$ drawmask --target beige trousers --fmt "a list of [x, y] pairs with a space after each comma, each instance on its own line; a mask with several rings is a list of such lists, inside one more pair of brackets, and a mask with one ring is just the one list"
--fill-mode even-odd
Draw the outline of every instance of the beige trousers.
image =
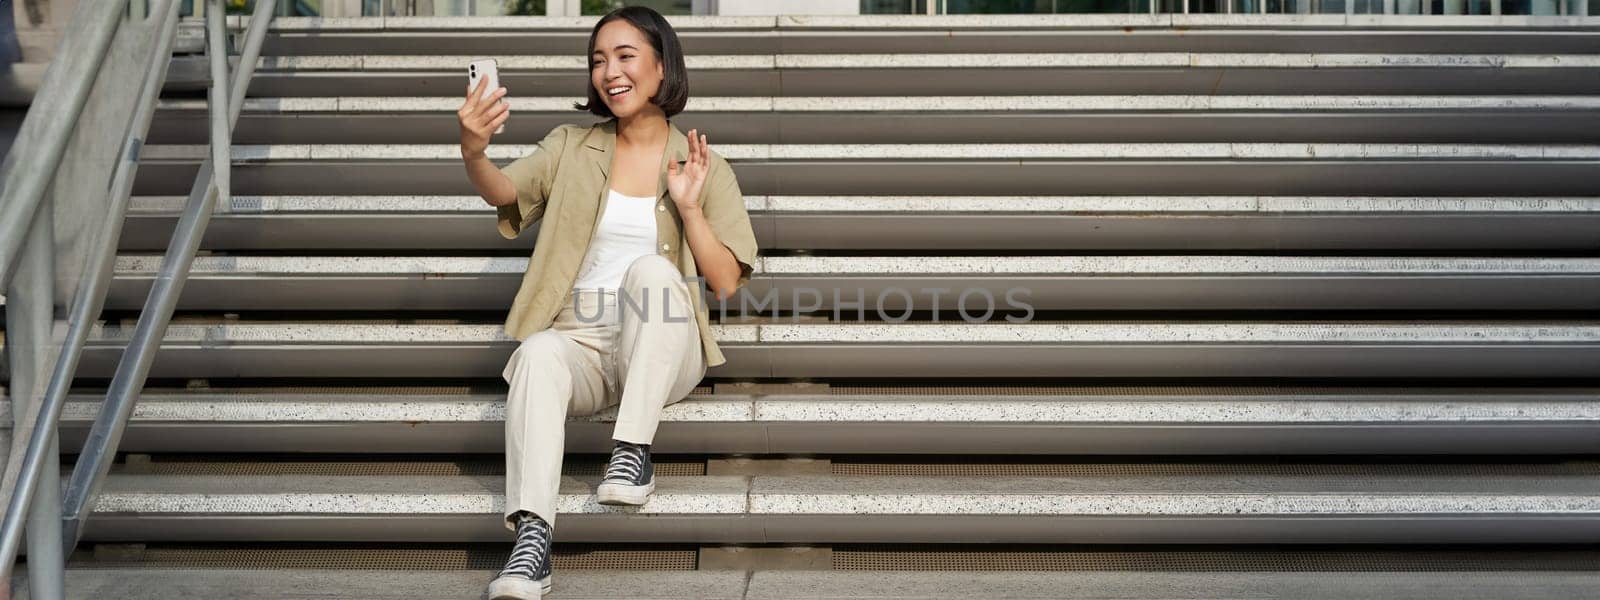
[[564, 448], [564, 425], [567, 417], [591, 415], [621, 403], [612, 438], [633, 443], [650, 444], [655, 436], [663, 407], [687, 396], [704, 376], [706, 366], [687, 285], [673, 263], [660, 255], [648, 255], [635, 260], [625, 272], [621, 288], [615, 292], [573, 291], [550, 327], [526, 338], [512, 355], [502, 373], [509, 386], [505, 427], [506, 447], [506, 514], [508, 528], [517, 511], [528, 511], [554, 525]]

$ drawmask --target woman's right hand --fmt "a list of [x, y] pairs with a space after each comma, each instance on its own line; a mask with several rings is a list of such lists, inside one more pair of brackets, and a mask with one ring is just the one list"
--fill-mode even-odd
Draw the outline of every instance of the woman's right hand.
[[509, 118], [509, 104], [500, 100], [506, 93], [506, 87], [497, 88], [487, 99], [482, 96], [487, 87], [488, 77], [481, 78], [476, 87], [469, 90], [463, 105], [457, 111], [460, 128], [460, 145], [463, 158], [469, 160], [484, 156], [493, 132]]

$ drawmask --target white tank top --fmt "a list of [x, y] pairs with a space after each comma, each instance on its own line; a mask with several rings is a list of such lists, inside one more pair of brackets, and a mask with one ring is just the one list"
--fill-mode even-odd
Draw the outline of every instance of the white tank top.
[[624, 273], [633, 260], [646, 255], [654, 254], [657, 240], [655, 197], [631, 197], [608, 189], [609, 198], [573, 289], [604, 289], [615, 290], [620, 287]]

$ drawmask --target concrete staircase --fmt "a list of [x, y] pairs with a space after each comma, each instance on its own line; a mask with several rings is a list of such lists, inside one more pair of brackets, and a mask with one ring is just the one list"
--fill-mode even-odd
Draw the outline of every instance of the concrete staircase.
[[[658, 495], [640, 511], [605, 508], [592, 500], [612, 415], [573, 421], [560, 510], [556, 597], [791, 598], [1584, 597], [1600, 590], [1600, 295], [1600, 23], [1559, 18], [1131, 16], [679, 19], [695, 96], [676, 124], [701, 129], [736, 168], [764, 252], [749, 292], [777, 294], [779, 315], [742, 313], [714, 326], [731, 361], [667, 414], [657, 446], [663, 468]], [[557, 123], [589, 121], [569, 107], [582, 91], [587, 19], [279, 19], [235, 135], [234, 203], [215, 219], [128, 435], [68, 580], [82, 596], [119, 588], [124, 596], [477, 597], [510, 541], [500, 524], [502, 385], [496, 376], [515, 344], [499, 328], [532, 241], [504, 242], [461, 174], [453, 118], [468, 57], [498, 56], [515, 112], [490, 155], [514, 159]], [[63, 427], [65, 451], [79, 446], [151, 277], [206, 142], [198, 63], [179, 57], [147, 147], [104, 327], [91, 341]], [[965, 323], [946, 294], [936, 321], [923, 294], [905, 322], [879, 319], [870, 300], [888, 288], [984, 289], [999, 301], [988, 323]], [[1012, 287], [1029, 287], [1027, 322], [1003, 300]], [[799, 303], [790, 294], [807, 286], [841, 293]], [[660, 571], [655, 557], [688, 554], [679, 571]], [[846, 303], [868, 299], [865, 322]]]

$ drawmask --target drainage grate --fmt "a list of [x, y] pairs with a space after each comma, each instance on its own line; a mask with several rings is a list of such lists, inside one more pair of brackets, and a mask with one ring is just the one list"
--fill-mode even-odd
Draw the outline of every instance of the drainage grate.
[[1034, 457], [1019, 457], [1009, 461], [988, 457], [982, 462], [908, 462], [833, 459], [830, 473], [837, 475], [873, 476], [991, 477], [1030, 477], [1187, 476], [1223, 475], [1288, 476], [1409, 476], [1600, 475], [1600, 463], [1580, 462], [1560, 463], [1458, 464], [1394, 464], [1246, 463], [1096, 463], [1042, 462]]
[[[150, 462], [117, 466], [119, 471], [144, 475], [212, 476], [269, 476], [292, 475], [331, 476], [499, 476], [504, 474], [505, 464], [503, 459], [467, 459], [459, 460], [419, 458], [331, 458], [327, 460], [275, 460], [269, 457], [218, 457], [214, 455], [155, 456]], [[706, 472], [704, 459], [681, 459], [670, 457], [654, 457], [656, 473], [665, 476], [703, 476]], [[602, 475], [607, 461], [603, 456], [567, 457], [563, 467], [563, 475], [581, 477]]]
[[1084, 551], [1051, 549], [993, 549], [975, 550], [896, 546], [835, 546], [831, 559], [835, 570], [1022, 571], [1178, 571], [1201, 572], [1284, 571], [1470, 571], [1477, 570], [1520, 571], [1560, 570], [1600, 571], [1600, 551], [1537, 551], [1339, 550], [1329, 551], [1289, 549], [1251, 550], [1187, 550]]
[[[706, 476], [706, 464], [703, 458], [699, 460], [652, 456], [652, 461], [655, 474], [663, 476]], [[563, 466], [563, 475], [582, 477], [598, 477], [603, 475], [606, 465], [606, 459], [601, 458], [576, 462], [569, 457]]]
[[[383, 570], [487, 570], [503, 568], [511, 547], [510, 541], [504, 544], [478, 544], [448, 547], [423, 545], [342, 547], [252, 545], [248, 546], [192, 545], [155, 546], [132, 552], [130, 557], [97, 557], [91, 552], [76, 552], [68, 568], [130, 568], [295, 569]], [[555, 569], [615, 569], [692, 570], [697, 568], [697, 550], [692, 548], [619, 548], [591, 545], [555, 544], [551, 562]]]

